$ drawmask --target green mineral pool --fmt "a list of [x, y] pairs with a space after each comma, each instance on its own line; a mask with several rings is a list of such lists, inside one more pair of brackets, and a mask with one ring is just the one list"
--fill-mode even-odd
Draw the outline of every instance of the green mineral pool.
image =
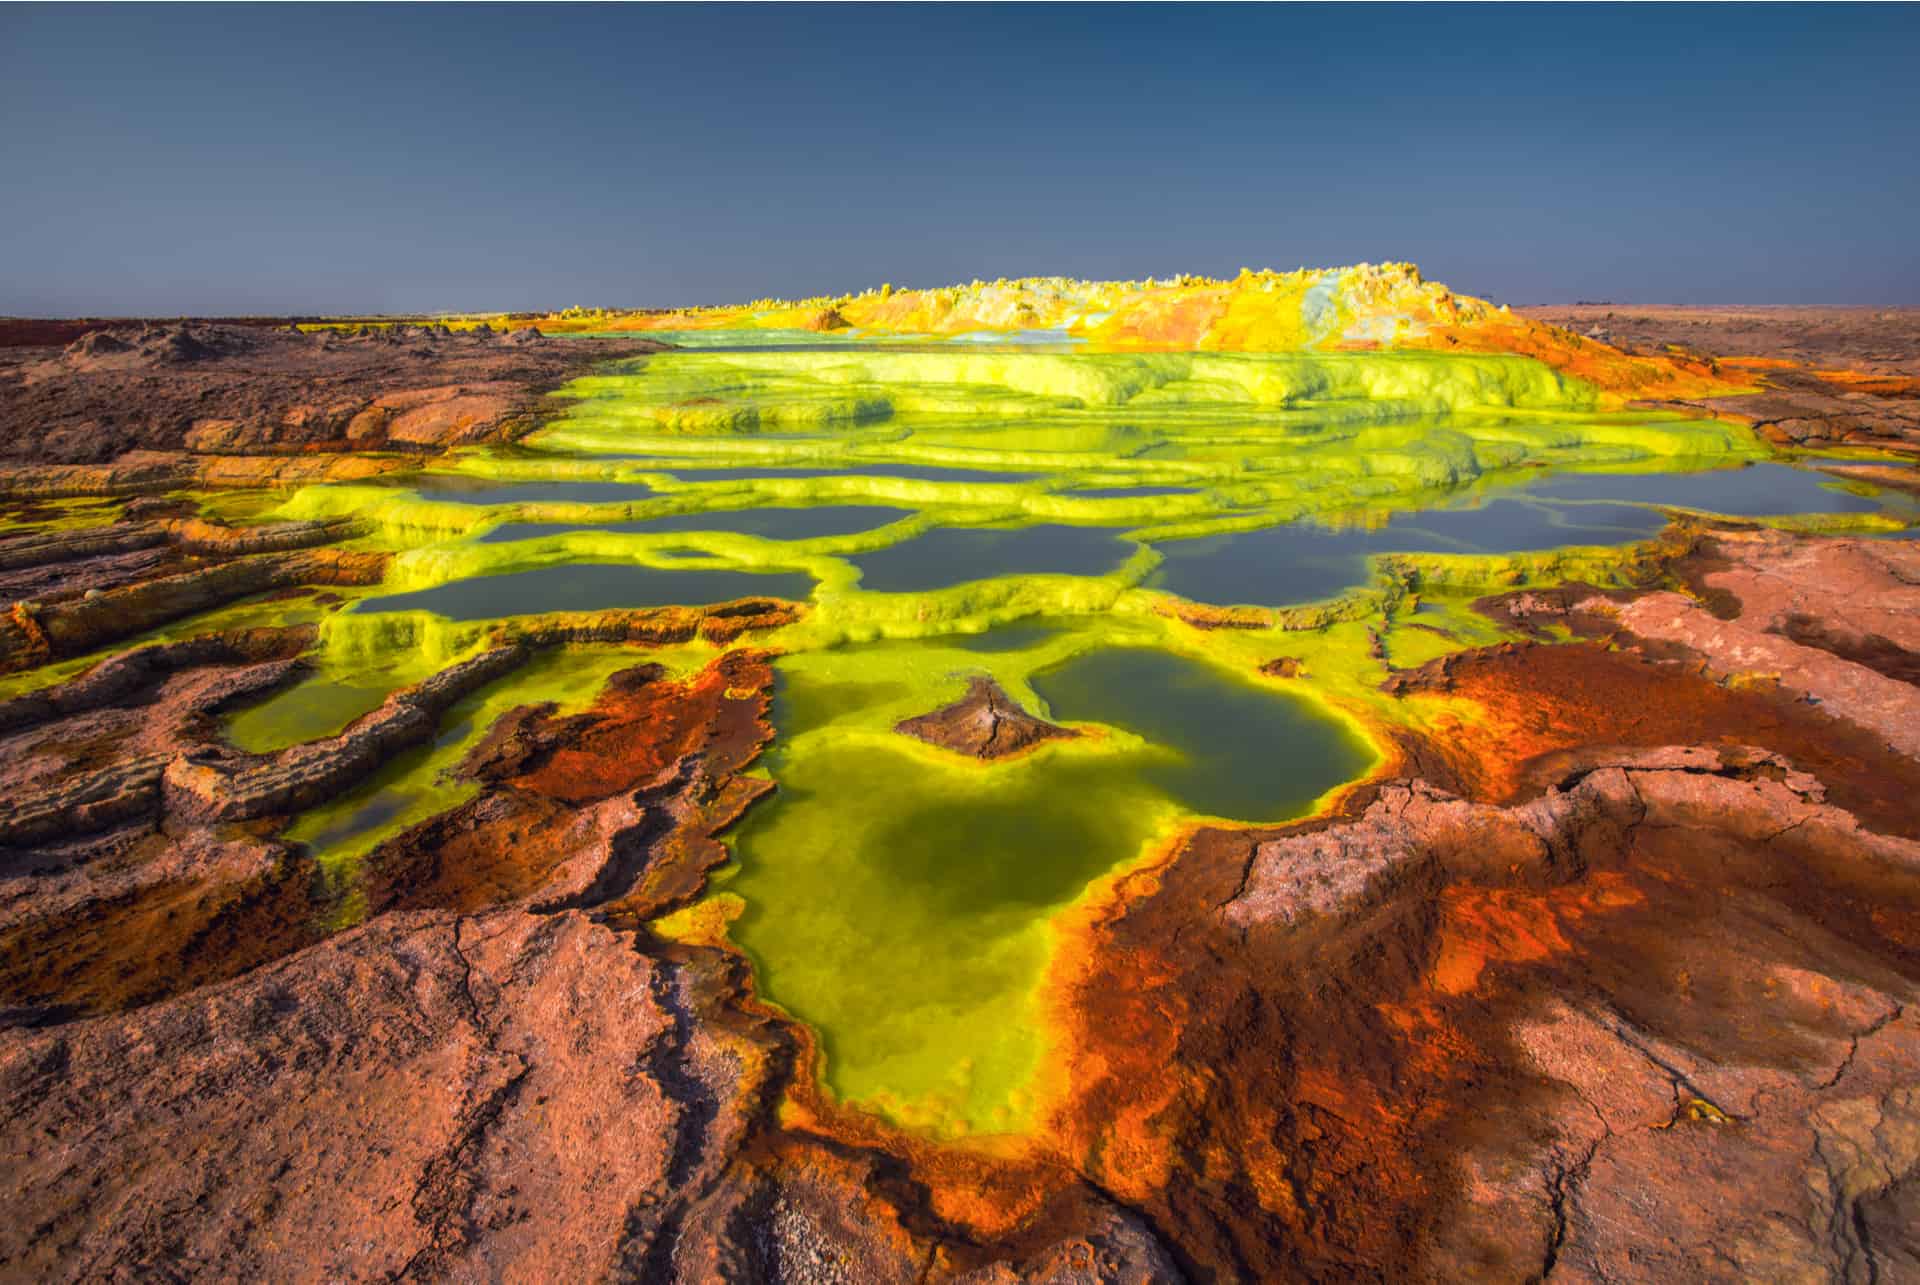
[[593, 504], [627, 502], [650, 498], [654, 493], [645, 483], [597, 481], [504, 481], [451, 473], [422, 473], [406, 479], [405, 484], [424, 498], [484, 506], [499, 506], [528, 503], [570, 503]]
[[1367, 771], [1374, 754], [1348, 726], [1307, 700], [1248, 683], [1210, 664], [1149, 648], [1094, 648], [1051, 665], [1032, 680], [1057, 718], [1094, 723], [1089, 736], [1051, 743], [1024, 757], [987, 765], [894, 734], [892, 723], [960, 696], [968, 673], [992, 670], [1013, 693], [1026, 667], [1062, 650], [1062, 635], [1028, 653], [979, 653], [925, 642], [783, 658], [774, 719], [780, 735], [768, 763], [780, 790], [752, 811], [733, 837], [739, 869], [724, 887], [742, 906], [731, 934], [754, 961], [762, 993], [809, 1023], [820, 1035], [826, 1084], [838, 1096], [945, 1135], [1019, 1128], [1044, 1040], [1033, 1004], [1053, 947], [1051, 920], [1100, 876], [1141, 858], [1184, 817], [1204, 815], [1265, 822], [1302, 814], [1326, 791]]
[[531, 570], [467, 578], [429, 588], [363, 599], [357, 609], [363, 613], [423, 610], [455, 620], [468, 621], [557, 612], [581, 612], [674, 605], [705, 605], [749, 597], [772, 597], [803, 600], [812, 592], [813, 580], [805, 574], [789, 572], [756, 573], [720, 570], [670, 570], [627, 564], [563, 563]]
[[1477, 507], [1394, 515], [1377, 528], [1332, 528], [1306, 522], [1159, 544], [1166, 560], [1149, 579], [1149, 585], [1202, 603], [1282, 606], [1327, 598], [1368, 581], [1368, 556], [1385, 553], [1485, 554], [1547, 549], [1572, 545], [1621, 545], [1657, 535], [1668, 519], [1657, 509], [1621, 504], [1541, 504], [1501, 498]]
[[1105, 529], [1054, 524], [1040, 524], [1009, 530], [937, 528], [903, 542], [851, 559], [860, 572], [862, 589], [892, 593], [932, 590], [959, 583], [1013, 575], [1050, 574], [1097, 576], [1113, 571], [1126, 562], [1138, 547]]
[[503, 523], [483, 537], [483, 542], [506, 542], [586, 530], [614, 533], [731, 532], [771, 539], [794, 541], [852, 534], [881, 527], [910, 515], [913, 511], [877, 505], [821, 505], [800, 507], [768, 507], [673, 515], [659, 518], [601, 524], [520, 522]]

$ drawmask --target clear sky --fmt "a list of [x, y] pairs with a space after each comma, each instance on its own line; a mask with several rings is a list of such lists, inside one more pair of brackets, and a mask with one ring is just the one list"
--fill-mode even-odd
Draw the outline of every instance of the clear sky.
[[339, 312], [683, 304], [1035, 274], [1117, 278], [1407, 258], [1455, 288], [1517, 303], [1575, 301], [1920, 303], [1920, 6], [1054, 7], [0, 5], [0, 312], [26, 315]]

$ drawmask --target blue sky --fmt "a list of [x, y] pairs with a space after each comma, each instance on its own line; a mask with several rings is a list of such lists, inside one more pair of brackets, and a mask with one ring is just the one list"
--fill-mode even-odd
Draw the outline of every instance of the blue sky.
[[0, 6], [0, 312], [29, 315], [337, 312], [678, 304], [1032, 274], [1122, 277], [1409, 258], [1454, 287], [1516, 303], [1574, 301], [1920, 303], [1919, 6], [1051, 7], [435, 6]]

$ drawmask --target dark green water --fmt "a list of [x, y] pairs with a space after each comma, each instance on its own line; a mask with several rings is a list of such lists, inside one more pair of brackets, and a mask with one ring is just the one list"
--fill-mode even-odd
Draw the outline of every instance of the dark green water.
[[679, 515], [598, 525], [559, 523], [504, 523], [482, 538], [482, 542], [507, 542], [583, 530], [593, 530], [617, 533], [730, 532], [780, 540], [801, 540], [852, 534], [877, 528], [907, 516], [912, 511], [875, 505], [826, 505], [807, 507], [774, 507]]
[[336, 734], [358, 717], [378, 707], [394, 689], [394, 683], [357, 683], [317, 677], [307, 679], [267, 700], [242, 709], [228, 720], [228, 737], [236, 746], [255, 752], [270, 752], [289, 745]]
[[963, 650], [984, 654], [1020, 651], [1044, 641], [1072, 627], [1071, 623], [1041, 620], [1020, 622], [998, 626], [978, 634], [953, 636], [943, 640]]
[[476, 620], [552, 612], [575, 612], [674, 605], [700, 605], [761, 596], [804, 600], [812, 593], [813, 579], [802, 573], [752, 573], [710, 570], [663, 570], [626, 564], [566, 564], [519, 572], [472, 578], [421, 590], [364, 599], [356, 609], [362, 612], [425, 610], [456, 620]]
[[1528, 494], [1550, 500], [1613, 501], [1683, 507], [1731, 516], [1751, 517], [1817, 513], [1869, 513], [1883, 508], [1882, 502], [1838, 489], [1837, 480], [1822, 473], [1779, 463], [1754, 463], [1739, 467], [1687, 473], [1637, 474], [1558, 474], [1529, 485]]
[[881, 592], [912, 592], [936, 589], [955, 584], [1010, 575], [1035, 574], [1103, 575], [1116, 569], [1132, 555], [1136, 546], [1105, 529], [1044, 524], [1012, 530], [937, 528], [893, 546], [849, 559], [861, 570], [861, 588]]
[[1492, 554], [1549, 549], [1569, 545], [1619, 545], [1654, 536], [1667, 522], [1659, 510], [1624, 504], [1545, 505], [1498, 499], [1479, 507], [1399, 515], [1380, 530], [1330, 529], [1309, 522], [1158, 544], [1166, 559], [1147, 584], [1195, 601], [1221, 605], [1284, 605], [1321, 600], [1368, 581], [1367, 556], [1388, 553]]
[[654, 494], [649, 486], [635, 482], [557, 481], [506, 482], [453, 474], [428, 474], [408, 478], [405, 484], [427, 499], [482, 505], [567, 502], [593, 504], [627, 502], [648, 498]]
[[1212, 666], [1150, 648], [1108, 648], [1082, 654], [1030, 680], [1055, 720], [1105, 723], [1131, 732], [1174, 753], [1144, 766], [1141, 776], [1192, 812], [1251, 822], [1276, 820], [1298, 815], [1325, 791], [1362, 773], [1372, 760], [1369, 751], [1350, 730], [1303, 700], [1238, 681]]

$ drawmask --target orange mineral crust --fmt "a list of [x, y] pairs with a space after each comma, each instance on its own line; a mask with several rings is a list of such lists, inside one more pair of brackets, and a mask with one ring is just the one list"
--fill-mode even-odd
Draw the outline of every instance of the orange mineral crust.
[[1657, 663], [1633, 652], [1609, 650], [1596, 644], [1504, 646], [1452, 656], [1403, 678], [1410, 700], [1420, 700], [1418, 693], [1442, 693], [1467, 701], [1471, 715], [1444, 716], [1428, 740], [1472, 797], [1508, 804], [1546, 787], [1594, 746], [1649, 748], [1686, 743], [1763, 747], [1818, 775], [1831, 797], [1877, 830], [1920, 838], [1920, 820], [1910, 803], [1920, 789], [1920, 763], [1889, 751], [1876, 737], [1766, 686], [1726, 687], [1682, 663]]
[[[542, 889], [550, 899], [557, 885], [588, 878], [596, 844], [635, 845], [637, 826], [656, 848], [651, 860], [616, 872], [640, 880], [603, 912], [645, 916], [673, 907], [697, 892], [706, 871], [727, 858], [714, 836], [769, 787], [739, 775], [772, 737], [765, 719], [773, 675], [763, 653], [728, 651], [685, 682], [668, 679], [659, 665], [642, 664], [613, 675], [597, 703], [581, 714], [557, 718], [550, 708], [524, 707], [505, 716], [471, 754], [461, 770], [487, 787], [471, 801], [384, 844], [369, 861], [368, 900], [377, 907], [473, 909], [517, 900]], [[569, 899], [600, 905], [616, 874], [603, 868]]]
[[[1904, 911], [1920, 892], [1912, 842], [1867, 837], [1772, 755], [1670, 748], [1589, 753], [1551, 790], [1509, 808], [1467, 801], [1418, 782], [1386, 781], [1350, 803], [1347, 816], [1268, 832], [1202, 831], [1132, 897], [1117, 898], [1057, 971], [1054, 994], [1070, 1081], [1049, 1121], [1052, 1140], [1093, 1182], [1139, 1210], [1179, 1246], [1183, 1267], [1201, 1279], [1324, 1279], [1343, 1274], [1526, 1278], [1564, 1248], [1567, 1228], [1539, 1185], [1564, 1180], [1568, 1165], [1646, 1130], [1750, 1128], [1761, 1093], [1810, 1094], [1899, 1008], [1890, 998], [1920, 978], [1920, 918]], [[1621, 1264], [1644, 1243], [1645, 1219], [1625, 1230], [1592, 1225], [1583, 1248], [1600, 1263]], [[1594, 1218], [1643, 1192], [1630, 1177], [1624, 1187], [1583, 1191]], [[1832, 983], [1834, 949], [1871, 985]], [[1791, 1165], [1753, 1177], [1792, 1188]], [[1912, 1058], [1912, 1033], [1890, 1058]]]

